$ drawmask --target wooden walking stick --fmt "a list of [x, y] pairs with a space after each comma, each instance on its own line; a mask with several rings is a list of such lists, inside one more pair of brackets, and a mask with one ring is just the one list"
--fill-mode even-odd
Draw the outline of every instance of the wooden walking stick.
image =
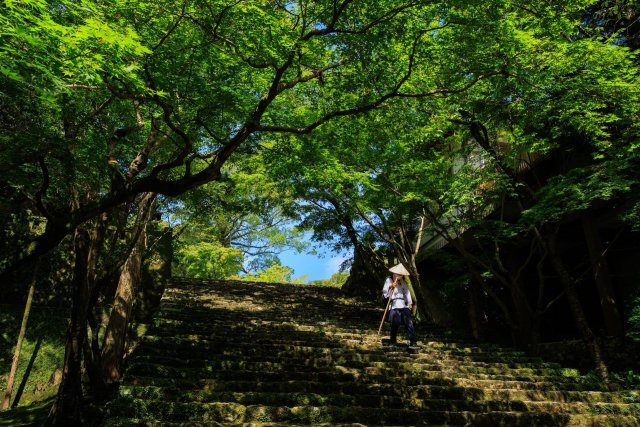
[[383, 324], [391, 301], [392, 300], [393, 292], [391, 292], [389, 296], [387, 304], [379, 327], [378, 334], [379, 335], [380, 335]]
[[380, 324], [378, 332], [379, 336], [384, 322], [385, 317], [386, 317], [389, 306], [393, 296], [394, 295], [397, 282], [397, 278], [393, 280], [392, 284], [389, 288], [388, 293], [389, 291], [389, 296], [387, 304]]

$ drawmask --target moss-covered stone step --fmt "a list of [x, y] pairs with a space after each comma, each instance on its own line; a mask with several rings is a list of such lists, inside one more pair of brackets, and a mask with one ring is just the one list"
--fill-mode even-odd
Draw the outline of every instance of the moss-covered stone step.
[[[150, 333], [159, 336], [217, 336], [221, 338], [232, 336], [245, 335], [249, 338], [262, 335], [271, 337], [276, 336], [284, 337], [291, 336], [321, 336], [333, 339], [348, 340], [373, 346], [380, 346], [382, 339], [368, 324], [368, 328], [356, 327], [334, 327], [318, 326], [313, 324], [299, 324], [293, 327], [292, 322], [277, 321], [256, 325], [255, 322], [239, 325], [231, 323], [227, 324], [218, 324], [214, 322], [202, 327], [196, 326], [192, 320], [160, 319], [156, 321], [159, 325], [153, 325]], [[418, 333], [418, 338], [423, 345], [432, 349], [436, 348], [454, 353], [475, 354], [490, 354], [499, 357], [503, 354], [509, 357], [520, 357], [535, 359], [520, 351], [510, 350], [499, 351], [484, 347], [476, 346], [470, 343], [434, 341], [425, 337]]]
[[329, 333], [321, 331], [311, 331], [293, 330], [285, 328], [280, 325], [275, 325], [268, 329], [259, 329], [201, 330], [190, 328], [151, 328], [148, 334], [159, 337], [193, 337], [193, 339], [206, 339], [211, 337], [215, 337], [219, 339], [239, 338], [240, 337], [244, 340], [250, 341], [254, 339], [266, 339], [282, 341], [291, 340], [331, 340], [348, 341], [353, 340], [362, 343], [366, 343], [372, 345], [376, 345], [381, 342], [380, 338], [375, 336], [360, 333], [342, 332], [335, 332]]
[[[157, 426], [170, 427], [210, 427], [214, 426], [237, 427], [288, 427], [286, 426], [297, 427], [301, 425], [299, 422], [258, 422], [218, 423], [191, 421], [187, 422], [169, 422], [146, 418], [145, 419], [125, 417], [114, 417], [109, 419], [109, 426], [128, 427], [153, 427]], [[330, 423], [314, 423], [313, 425], [317, 427], [363, 427], [362, 423], [340, 423], [332, 422]], [[420, 424], [421, 427], [444, 427], [446, 426], [431, 424]], [[382, 425], [372, 424], [367, 424], [367, 427], [382, 427]], [[388, 424], [384, 427], [392, 427], [392, 425]]]
[[370, 349], [370, 347], [365, 346], [358, 342], [331, 340], [327, 339], [311, 338], [294, 340], [284, 339], [275, 335], [272, 337], [255, 337], [248, 341], [244, 341], [248, 337], [206, 337], [194, 335], [159, 336], [153, 335], [146, 335], [144, 345], [175, 346], [179, 348], [192, 348], [201, 351], [213, 351], [217, 348], [227, 347], [228, 348], [253, 348], [266, 354], [272, 351], [281, 351], [294, 353], [301, 349], [303, 351], [309, 348], [321, 349], [322, 348], [332, 348], [349, 349], [357, 351], [364, 351]]
[[393, 375], [397, 370], [408, 375], [414, 375], [429, 371], [434, 372], [463, 374], [467, 373], [499, 375], [507, 375], [530, 378], [537, 377], [565, 378], [563, 371], [556, 368], [541, 368], [473, 365], [469, 364], [450, 364], [426, 360], [398, 361], [363, 361], [347, 358], [337, 358], [333, 360], [310, 357], [272, 357], [264, 356], [253, 358], [244, 358], [238, 355], [231, 356], [219, 355], [219, 357], [201, 358], [191, 358], [160, 356], [138, 356], [133, 359], [133, 363], [151, 363], [176, 368], [219, 370], [262, 370], [276, 372], [292, 370], [305, 371], [317, 369], [350, 368], [356, 369], [364, 373], [376, 375]]
[[[194, 306], [219, 307], [229, 309], [238, 306], [244, 306], [254, 311], [258, 311], [267, 307], [276, 308], [287, 311], [305, 304], [310, 305], [309, 311], [325, 310], [329, 312], [337, 312], [337, 309], [345, 308], [343, 312], [347, 314], [361, 310], [383, 309], [380, 305], [369, 302], [364, 302], [337, 294], [332, 296], [321, 295], [313, 292], [304, 295], [295, 292], [289, 293], [285, 290], [281, 293], [262, 293], [251, 290], [239, 290], [235, 293], [225, 292], [218, 292], [211, 288], [209, 292], [197, 293], [170, 288], [165, 291], [165, 298], [171, 306], [182, 302], [187, 306]], [[359, 305], [355, 311], [352, 307], [353, 303]]]
[[[316, 382], [303, 391], [272, 391], [255, 391], [253, 387], [242, 390], [228, 391], [218, 391], [209, 387], [195, 388], [185, 388], [166, 386], [123, 385], [120, 394], [138, 398], [165, 399], [184, 402], [191, 401], [232, 401], [245, 404], [274, 403], [268, 399], [276, 395], [279, 401], [288, 404], [328, 404], [335, 405], [339, 402], [343, 403], [348, 402], [350, 406], [368, 406], [372, 403], [382, 407], [405, 407], [404, 403], [390, 403], [392, 398], [404, 401], [416, 399], [422, 400], [485, 401], [489, 400], [502, 401], [544, 402], [549, 401], [569, 403], [578, 402], [593, 404], [635, 404], [635, 410], [640, 402], [640, 394], [629, 392], [559, 391], [549, 390], [487, 389], [472, 387], [430, 385], [401, 388], [392, 386], [350, 383], [348, 387], [327, 388], [318, 390]], [[386, 403], [376, 400], [380, 398], [386, 399]]]
[[[624, 415], [576, 414], [544, 412], [528, 412], [498, 411], [490, 412], [456, 411], [420, 411], [400, 409], [324, 406], [291, 406], [244, 405], [230, 402], [200, 403], [195, 402], [181, 403], [120, 397], [112, 405], [112, 410], [125, 412], [136, 418], [152, 418], [170, 422], [189, 421], [201, 421], [215, 423], [262, 422], [293, 422], [302, 424], [337, 423], [351, 422], [402, 425], [439, 424], [493, 426], [507, 425], [516, 426], [572, 425], [576, 426], [613, 425], [617, 426], [638, 425], [637, 417]], [[600, 421], [609, 424], [596, 424]]]
[[206, 390], [188, 390], [153, 386], [149, 387], [123, 386], [120, 396], [138, 399], [162, 400], [186, 403], [191, 402], [207, 403], [212, 402], [232, 402], [247, 405], [254, 405], [259, 404], [271, 406], [298, 406], [302, 405], [313, 406], [351, 406], [388, 408], [401, 409], [407, 407], [408, 403], [403, 397], [398, 395], [370, 394], [347, 394], [287, 392], [258, 392], [254, 391], [234, 392], [222, 392]]
[[181, 298], [169, 290], [165, 295], [165, 303], [160, 310], [176, 310], [180, 308], [193, 308], [197, 310], [214, 310], [220, 313], [228, 313], [232, 310], [240, 307], [244, 308], [247, 313], [254, 314], [262, 313], [266, 316], [278, 317], [284, 314], [292, 314], [302, 317], [298, 310], [307, 305], [306, 312], [314, 314], [329, 313], [334, 317], [346, 316], [352, 318], [357, 318], [356, 314], [361, 313], [371, 315], [375, 312], [382, 312], [384, 308], [368, 304], [360, 304], [357, 310], [351, 309], [340, 309], [354, 302], [340, 297], [335, 300], [328, 300], [314, 296], [308, 297], [305, 301], [297, 300], [297, 296], [285, 295], [286, 301], [282, 300], [282, 295], [273, 295], [268, 297], [252, 295], [233, 296], [212, 294], [199, 297], [190, 297]]
[[381, 364], [390, 367], [402, 368], [408, 364], [418, 364], [429, 367], [434, 366], [433, 370], [437, 370], [442, 366], [454, 367], [458, 366], [505, 369], [519, 369], [523, 368], [544, 369], [555, 369], [560, 371], [563, 375], [574, 374], [575, 370], [562, 369], [558, 363], [510, 362], [486, 362], [463, 357], [442, 358], [439, 354], [401, 354], [391, 357], [383, 352], [371, 352], [367, 353], [351, 352], [311, 352], [303, 353], [275, 352], [271, 351], [266, 353], [257, 348], [252, 351], [242, 351], [232, 346], [219, 348], [215, 351], [208, 352], [161, 347], [142, 346], [134, 357], [136, 361], [158, 358], [178, 359], [178, 364], [183, 364], [189, 361], [196, 364], [223, 361], [241, 360], [254, 361], [285, 361], [295, 364], [321, 366], [341, 365], [355, 367], [375, 366]]
[[[600, 390], [600, 385], [572, 370], [531, 357], [518, 350], [477, 343], [437, 327], [421, 324], [417, 331], [423, 348], [411, 355], [405, 349], [384, 347], [376, 329], [383, 310], [377, 305], [341, 296], [339, 290], [262, 284], [184, 281], [165, 292], [161, 307], [145, 338], [130, 357], [120, 396], [110, 407], [110, 425], [126, 425], [133, 420], [143, 420], [152, 425], [345, 425], [352, 423], [377, 425], [566, 426], [638, 426], [640, 411], [637, 392], [613, 393]], [[388, 336], [388, 324], [384, 324], [384, 337]]]
[[456, 382], [463, 380], [477, 380], [504, 381], [534, 383], [556, 384], [563, 389], [572, 389], [572, 384], [580, 384], [581, 378], [567, 378], [559, 376], [536, 376], [508, 374], [493, 374], [461, 372], [455, 370], [443, 372], [439, 371], [399, 372], [392, 370], [385, 370], [377, 368], [369, 368], [363, 373], [357, 371], [353, 374], [358, 378], [364, 378], [368, 381], [378, 382], [387, 380], [399, 382], [401, 384], [412, 385], [429, 384], [433, 379], [440, 378], [448, 378]]
[[[154, 326], [161, 328], [178, 328], [182, 330], [196, 330], [200, 331], [223, 332], [238, 330], [263, 330], [267, 327], [271, 327], [276, 321], [267, 319], [263, 316], [257, 316], [250, 319], [243, 318], [243, 322], [239, 325], [235, 319], [230, 319], [225, 315], [221, 318], [213, 315], [209, 312], [202, 316], [193, 316], [185, 312], [184, 307], [165, 317], [162, 316], [163, 312], [159, 312], [153, 322]], [[288, 328], [292, 330], [321, 332], [328, 333], [339, 333], [368, 334], [377, 338], [378, 321], [383, 311], [375, 313], [373, 319], [369, 321], [361, 315], [357, 316], [357, 321], [341, 324], [334, 322], [327, 322], [324, 314], [321, 322], [315, 321], [310, 322], [307, 316], [302, 316], [298, 322], [284, 321], [278, 321], [278, 328]], [[467, 342], [469, 346], [474, 346], [473, 342], [469, 340], [465, 341], [461, 336], [450, 336], [446, 334], [434, 333], [429, 326], [420, 324], [420, 333], [425, 338], [432, 338], [456, 344]]]
[[[242, 313], [242, 320], [248, 322], [253, 322], [262, 321], [263, 323], [282, 324], [293, 323], [298, 322], [302, 324], [311, 326], [315, 324], [322, 326], [321, 322], [326, 321], [327, 315], [320, 313], [307, 313], [304, 315], [296, 311], [291, 313], [281, 312], [267, 316], [264, 314], [252, 312], [248, 313], [237, 310]], [[213, 309], [201, 310], [192, 307], [183, 308], [183, 310], [188, 310], [188, 313], [179, 310], [171, 311], [165, 308], [158, 312], [157, 317], [170, 320], [186, 322], [215, 323], [215, 322], [228, 323], [230, 318], [229, 313], [222, 310], [218, 311]], [[372, 315], [367, 317], [361, 316], [356, 317], [348, 316], [334, 317], [332, 322], [334, 326], [345, 330], [362, 330], [374, 332], [375, 323], [380, 321], [379, 315]], [[302, 306], [299, 310], [304, 310]]]
[[517, 355], [511, 357], [496, 355], [490, 353], [472, 354], [453, 352], [434, 351], [424, 348], [415, 354], [407, 354], [405, 348], [393, 351], [383, 347], [350, 348], [333, 343], [326, 347], [318, 346], [318, 341], [312, 345], [294, 345], [290, 342], [269, 340], [268, 347], [260, 346], [253, 342], [246, 343], [231, 339], [210, 339], [195, 341], [185, 338], [172, 338], [168, 340], [155, 336], [148, 336], [141, 346], [137, 349], [136, 354], [153, 355], [174, 355], [178, 357], [192, 357], [196, 359], [210, 356], [223, 355], [231, 357], [235, 355], [250, 358], [267, 354], [273, 357], [310, 357], [339, 358], [346, 357], [356, 360], [389, 360], [402, 361], [425, 360], [436, 360], [443, 363], [476, 364], [481, 364], [501, 366], [508, 365], [525, 367], [530, 366], [537, 366], [549, 368], [560, 367], [554, 363], [542, 363], [539, 358], [525, 357]]
[[640, 404], [616, 403], [593, 403], [579, 402], [537, 401], [509, 399], [455, 399], [450, 396], [443, 398], [419, 398], [416, 393], [403, 393], [399, 395], [369, 394], [354, 394], [285, 393], [263, 392], [219, 392], [204, 390], [186, 390], [157, 387], [125, 387], [121, 392], [121, 396], [137, 399], [158, 400], [187, 403], [192, 402], [206, 403], [215, 402], [229, 402], [250, 405], [260, 404], [270, 406], [329, 406], [382, 408], [437, 411], [466, 411], [479, 412], [502, 411], [529, 411], [567, 413], [601, 413], [623, 415], [640, 415]]
[[508, 367], [502, 366], [480, 366], [464, 364], [430, 363], [420, 363], [415, 362], [370, 362], [367, 364], [357, 364], [357, 362], [347, 363], [343, 366], [359, 368], [363, 369], [366, 373], [376, 375], [390, 375], [398, 371], [403, 372], [408, 375], [420, 375], [427, 372], [439, 372], [443, 374], [480, 374], [500, 376], [511, 376], [515, 378], [522, 378], [541, 379], [553, 381], [557, 378], [574, 378], [565, 376], [562, 370], [555, 368]]
[[[199, 331], [208, 331], [226, 333], [233, 333], [237, 331], [261, 331], [270, 332], [265, 328], [270, 328], [274, 326], [274, 322], [265, 320], [261, 318], [250, 321], [243, 320], [240, 324], [236, 321], [232, 321], [227, 319], [223, 320], [184, 320], [162, 317], [156, 317], [153, 322], [154, 327], [163, 328], [168, 328], [191, 329]], [[377, 334], [377, 326], [373, 325], [368, 325], [364, 328], [360, 325], [349, 325], [339, 326], [334, 323], [319, 325], [314, 322], [279, 322], [277, 325], [279, 329], [288, 329], [294, 331], [300, 331], [324, 333], [370, 333]]]
[[565, 384], [577, 381], [581, 377], [565, 376], [562, 370], [555, 369], [507, 368], [490, 368], [471, 366], [448, 366], [443, 364], [429, 363], [399, 363], [389, 362], [389, 366], [382, 362], [376, 362], [368, 363], [364, 362], [348, 361], [344, 363], [328, 363], [310, 358], [291, 357], [287, 358], [250, 358], [242, 359], [238, 357], [230, 358], [221, 358], [207, 360], [201, 359], [187, 359], [164, 357], [143, 357], [139, 356], [132, 360], [132, 372], [136, 372], [136, 366], [147, 364], [162, 366], [172, 370], [186, 369], [197, 375], [209, 375], [213, 372], [218, 372], [230, 370], [236, 372], [243, 370], [277, 372], [308, 371], [312, 370], [321, 371], [332, 371], [353, 372], [355, 376], [373, 378], [379, 376], [397, 379], [412, 377], [417, 375], [427, 377], [442, 376], [457, 378], [461, 376], [488, 379], [501, 379], [525, 381], [545, 381]]
[[248, 340], [256, 338], [302, 339], [315, 338], [319, 339], [344, 340], [354, 340], [374, 346], [379, 345], [382, 341], [380, 337], [371, 333], [364, 333], [361, 331], [348, 331], [338, 329], [334, 331], [329, 331], [318, 329], [297, 329], [289, 328], [281, 324], [277, 324], [270, 327], [235, 327], [231, 328], [219, 327], [202, 328], [173, 326], [169, 327], [160, 327], [152, 326], [149, 331], [155, 336], [177, 336], [212, 337], [226, 338], [235, 337], [244, 337]]
[[437, 398], [443, 399], [474, 400], [494, 400], [545, 401], [568, 402], [634, 404], [640, 404], [640, 394], [632, 391], [621, 392], [587, 391], [540, 389], [498, 389], [475, 387], [453, 386], [416, 386], [407, 388], [407, 396], [420, 399]]
[[[268, 352], [253, 343], [245, 344], [236, 344], [231, 340], [221, 340], [203, 350], [194, 347], [188, 339], [188, 345], [180, 347], [163, 345], [162, 340], [152, 338], [140, 346], [136, 352], [141, 355], [164, 355], [174, 357], [185, 357], [195, 359], [202, 359], [224, 357], [232, 358], [238, 356], [245, 358], [260, 357], [267, 354], [271, 357], [295, 357], [321, 359], [338, 363], [347, 360], [366, 362], [382, 361], [428, 363], [440, 363], [495, 367], [524, 367], [561, 368], [560, 364], [542, 362], [539, 358], [517, 357], [510, 359], [485, 354], [470, 356], [465, 354], [449, 353], [424, 349], [416, 353], [408, 354], [406, 350], [390, 351], [383, 347], [369, 348], [365, 350], [355, 350], [339, 346], [335, 347], [298, 346], [292, 354], [290, 343], [283, 341], [288, 347], [281, 351], [269, 343]], [[151, 343], [150, 340], [157, 340], [157, 344]]]
[[[333, 329], [313, 327], [309, 325], [300, 325], [296, 329], [281, 322], [277, 322], [272, 326], [258, 325], [213, 325], [198, 327], [192, 324], [183, 327], [178, 324], [166, 325], [153, 325], [148, 334], [160, 337], [167, 336], [171, 337], [182, 336], [192, 337], [199, 339], [216, 337], [222, 339], [241, 336], [248, 341], [253, 339], [272, 338], [278, 338], [282, 340], [309, 339], [308, 338], [338, 340], [344, 342], [353, 342], [372, 347], [379, 347], [387, 335], [383, 338], [374, 331], [354, 328], [350, 330], [337, 327]], [[425, 348], [438, 349], [463, 354], [494, 354], [491, 350], [478, 351], [478, 349], [470, 346], [462, 347], [459, 342], [449, 343], [424, 339], [420, 333], [417, 333], [418, 339]], [[507, 352], [502, 350], [502, 354], [509, 354], [514, 357], [531, 357], [521, 352], [513, 351]], [[405, 338], [401, 335], [400, 340]]]
[[213, 367], [191, 368], [178, 368], [156, 364], [148, 363], [137, 363], [133, 362], [127, 370], [127, 374], [133, 376], [148, 376], [174, 378], [200, 378], [213, 379], [223, 381], [245, 380], [264, 381], [273, 381], [282, 380], [282, 381], [307, 379], [311, 381], [322, 382], [347, 381], [352, 381], [361, 376], [356, 372], [335, 368], [323, 370], [317, 369], [291, 370], [274, 370], [270, 371], [256, 370], [252, 371], [246, 370], [220, 370]]
[[[166, 387], [184, 389], [200, 389], [212, 391], [224, 391], [243, 392], [247, 391], [321, 393], [364, 394], [375, 394], [394, 395], [399, 393], [394, 390], [407, 390], [406, 393], [415, 392], [422, 392], [422, 396], [426, 396], [437, 387], [441, 387], [440, 397], [445, 398], [448, 392], [452, 392], [455, 399], [462, 393], [463, 398], [467, 398], [463, 390], [481, 389], [488, 393], [506, 390], [532, 392], [551, 392], [590, 391], [589, 387], [582, 384], [558, 384], [539, 382], [504, 381], [496, 380], [480, 380], [465, 378], [455, 380], [443, 377], [430, 379], [423, 384], [408, 385], [402, 388], [388, 382], [364, 382], [349, 380], [345, 381], [323, 382], [311, 381], [306, 379], [281, 381], [280, 379], [269, 381], [256, 381], [252, 379], [235, 379], [227, 381], [217, 379], [191, 378], [153, 377], [140, 375], [138, 376], [127, 376], [123, 379], [125, 385]], [[484, 397], [476, 392], [472, 395]], [[628, 401], [633, 402], [633, 398]]]
[[251, 391], [260, 392], [305, 393], [314, 393], [329, 394], [333, 393], [350, 394], [374, 394], [393, 395], [398, 388], [391, 384], [364, 383], [352, 381], [337, 381], [330, 383], [317, 382], [308, 380], [268, 381], [240, 380], [224, 381], [212, 379], [155, 377], [145, 376], [125, 376], [123, 383], [123, 389], [128, 386], [169, 388], [185, 390], [195, 390], [241, 392]]
[[[144, 345], [158, 345], [164, 348], [168, 346], [184, 349], [191, 349], [197, 351], [214, 351], [221, 348], [237, 348], [244, 352], [246, 348], [256, 348], [259, 343], [260, 347], [271, 346], [268, 352], [281, 351], [292, 353], [300, 353], [320, 351], [328, 348], [343, 351], [368, 353], [372, 351], [379, 352], [383, 350], [390, 355], [402, 355], [407, 353], [406, 349], [402, 347], [396, 349], [384, 348], [381, 344], [373, 347], [356, 340], [342, 340], [322, 338], [299, 340], [290, 340], [285, 337], [278, 337], [276, 333], [271, 337], [246, 341], [240, 336], [231, 337], [221, 336], [204, 337], [193, 335], [163, 336], [155, 336], [152, 330], [145, 338]], [[427, 353], [437, 351], [443, 358], [448, 357], [466, 356], [479, 360], [490, 361], [494, 360], [532, 362], [540, 359], [528, 357], [520, 352], [503, 352], [499, 353], [483, 352], [475, 352], [456, 349], [443, 350], [430, 345], [421, 349], [418, 353]]]
[[[475, 380], [474, 385], [483, 379], [487, 382], [484, 386], [490, 386], [491, 382], [499, 384], [509, 383], [513, 388], [527, 388], [527, 386], [513, 387], [513, 383], [519, 382], [537, 384], [543, 383], [552, 385], [561, 390], [581, 389], [581, 384], [577, 382], [562, 382], [558, 379], [551, 380], [547, 378], [518, 377], [511, 375], [500, 375], [451, 373], [446, 375], [438, 372], [425, 371], [419, 375], [414, 375], [405, 373], [379, 374], [363, 373], [355, 369], [337, 366], [326, 369], [302, 369], [296, 370], [290, 369], [269, 371], [259, 370], [220, 370], [212, 367], [196, 368], [180, 368], [148, 363], [132, 363], [127, 372], [128, 376], [161, 377], [176, 379], [197, 378], [229, 382], [238, 381], [272, 382], [277, 381], [311, 381], [319, 383], [326, 382], [357, 381], [373, 383], [380, 383], [391, 382], [403, 386], [455, 384]], [[503, 386], [496, 385], [497, 388], [508, 388]]]

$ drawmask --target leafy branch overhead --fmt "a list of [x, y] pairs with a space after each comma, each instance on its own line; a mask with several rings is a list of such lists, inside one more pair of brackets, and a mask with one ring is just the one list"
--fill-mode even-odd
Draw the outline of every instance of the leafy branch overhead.
[[[107, 8], [86, 1], [51, 10], [44, 2], [25, 7], [19, 2], [8, 3], [2, 19], [6, 30], [1, 55], [20, 58], [0, 71], [18, 87], [28, 87], [45, 108], [66, 111], [61, 126], [47, 129], [47, 138], [57, 138], [90, 151], [96, 149], [81, 143], [99, 135], [111, 142], [105, 147], [96, 147], [109, 161], [93, 163], [104, 177], [99, 183], [103, 196], [52, 218], [53, 228], [66, 228], [62, 217], [72, 217], [72, 227], [142, 192], [152, 191], [174, 196], [209, 181], [220, 179], [222, 166], [241, 145], [249, 149], [271, 132], [306, 133], [335, 118], [363, 113], [380, 107], [393, 98], [443, 95], [465, 91], [481, 80], [500, 73], [499, 64], [460, 70], [451, 82], [437, 81], [426, 73], [438, 58], [429, 57], [427, 48], [449, 26], [447, 12], [437, 5], [425, 5], [418, 2], [322, 2], [297, 4], [270, 2], [215, 2], [142, 3], [133, 8], [126, 2], [116, 2]], [[45, 143], [36, 144], [44, 154], [49, 148]]]
[[[147, 191], [174, 197], [201, 185], [224, 178], [223, 167], [234, 153], [256, 153], [289, 136], [303, 136], [352, 117], [381, 117], [372, 113], [386, 109], [406, 116], [409, 123], [438, 109], [455, 120], [456, 110], [469, 111], [490, 127], [509, 116], [516, 144], [545, 150], [545, 131], [559, 136], [562, 123], [574, 123], [577, 130], [597, 139], [603, 150], [610, 145], [610, 136], [629, 115], [598, 112], [612, 105], [631, 111], [636, 101], [632, 93], [634, 72], [622, 72], [631, 62], [625, 52], [581, 35], [576, 23], [583, 11], [570, 1], [529, 7], [517, 1], [492, 0], [488, 3], [354, 0], [301, 2], [207, 1], [112, 2], [107, 6], [84, 0], [50, 8], [46, 2], [6, 2], [1, 20], [4, 29], [0, 55], [14, 61], [4, 61], [0, 73], [7, 89], [2, 101], [11, 138], [30, 149], [20, 154], [3, 149], [3, 155], [16, 172], [9, 182], [48, 219], [46, 232], [17, 257], [22, 260], [50, 250], [75, 227]], [[91, 176], [81, 183], [89, 196], [71, 208], [68, 204], [70, 187], [51, 184]], [[604, 75], [610, 83], [591, 87], [593, 101], [577, 110], [581, 90]], [[414, 191], [404, 197], [419, 197]]]

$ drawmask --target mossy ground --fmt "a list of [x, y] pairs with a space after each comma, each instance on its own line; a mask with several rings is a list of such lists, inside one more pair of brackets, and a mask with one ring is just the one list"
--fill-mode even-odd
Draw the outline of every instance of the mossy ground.
[[[19, 365], [14, 384], [11, 403], [14, 408], [6, 412], [0, 412], [0, 426], [11, 425], [41, 425], [42, 417], [46, 418], [48, 411], [58, 387], [53, 378], [56, 371], [62, 368], [64, 357], [64, 342], [67, 326], [67, 320], [62, 310], [36, 306], [32, 308], [21, 352]], [[22, 319], [24, 307], [13, 305], [0, 305], [0, 388], [3, 397], [6, 388], [14, 351]]]

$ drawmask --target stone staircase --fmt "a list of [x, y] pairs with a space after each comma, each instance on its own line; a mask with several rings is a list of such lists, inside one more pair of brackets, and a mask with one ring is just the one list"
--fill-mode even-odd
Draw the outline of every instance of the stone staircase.
[[404, 347], [391, 348], [383, 346], [377, 330], [383, 309], [374, 304], [343, 296], [338, 289], [303, 286], [233, 282], [197, 282], [181, 281], [166, 290], [160, 310], [145, 337], [131, 355], [119, 397], [109, 404], [104, 424], [109, 426], [184, 425], [384, 425], [555, 426], [640, 426], [640, 393], [636, 391], [607, 392], [599, 389], [597, 383], [569, 369], [528, 356], [521, 352], [490, 345], [478, 345], [452, 339], [436, 329], [418, 328], [421, 350], [411, 354]]

